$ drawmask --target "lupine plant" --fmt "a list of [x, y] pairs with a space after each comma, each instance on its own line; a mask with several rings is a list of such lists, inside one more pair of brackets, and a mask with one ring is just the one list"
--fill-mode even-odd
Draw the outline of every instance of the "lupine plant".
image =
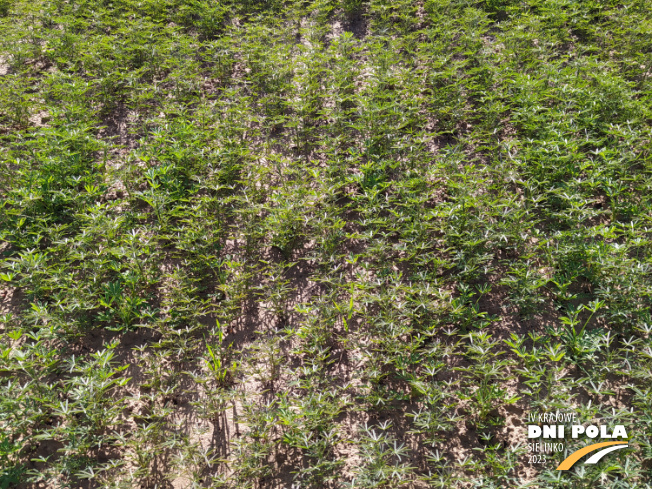
[[[643, 488], [651, 478], [652, 364], [651, 154], [652, 7], [644, 0], [520, 0], [248, 0], [92, 1], [0, 0], [0, 487], [44, 487], [399, 488], [586, 487]], [[563, 474], [553, 470], [564, 454], [552, 454], [548, 465], [529, 464], [524, 423], [528, 412], [574, 411], [582, 421], [605, 419], [627, 426], [632, 449]]]

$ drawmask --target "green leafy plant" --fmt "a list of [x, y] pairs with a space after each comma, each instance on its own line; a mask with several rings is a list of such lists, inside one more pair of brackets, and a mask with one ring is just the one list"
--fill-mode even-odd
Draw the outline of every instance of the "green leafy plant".
[[574, 411], [583, 421], [606, 418], [637, 429], [650, 419], [651, 317], [650, 154], [650, 9], [646, 2], [385, 0], [299, 1], [257, 0], [91, 1], [0, 0], [0, 485], [121, 488], [177, 486], [237, 488], [286, 487], [579, 487], [632, 488], [649, 479], [650, 446], [639, 436], [637, 450], [562, 476], [547, 466], [527, 471], [524, 445], [508, 450], [506, 438], [520, 413]]

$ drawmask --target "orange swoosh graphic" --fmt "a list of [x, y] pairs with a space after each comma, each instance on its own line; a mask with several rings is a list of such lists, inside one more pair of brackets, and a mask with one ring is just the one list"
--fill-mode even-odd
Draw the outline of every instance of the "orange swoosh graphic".
[[574, 452], [570, 455], [558, 466], [556, 470], [568, 470], [582, 457], [587, 454], [600, 448], [615, 445], [623, 445], [629, 443], [626, 441], [618, 441], [614, 442], [605, 442], [593, 444], [585, 447]]

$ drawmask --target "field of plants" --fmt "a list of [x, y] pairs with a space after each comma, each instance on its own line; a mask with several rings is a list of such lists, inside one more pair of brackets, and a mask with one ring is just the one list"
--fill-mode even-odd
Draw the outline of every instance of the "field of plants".
[[[651, 488], [652, 479], [652, 3], [643, 0], [0, 0], [0, 488], [228, 488], [232, 489], [377, 488]], [[569, 439], [567, 451], [548, 455], [547, 463], [531, 463], [526, 428], [528, 414], [554, 411], [575, 412], [581, 421], [626, 425], [630, 445], [599, 463], [556, 472], [556, 465], [585, 441]]]

